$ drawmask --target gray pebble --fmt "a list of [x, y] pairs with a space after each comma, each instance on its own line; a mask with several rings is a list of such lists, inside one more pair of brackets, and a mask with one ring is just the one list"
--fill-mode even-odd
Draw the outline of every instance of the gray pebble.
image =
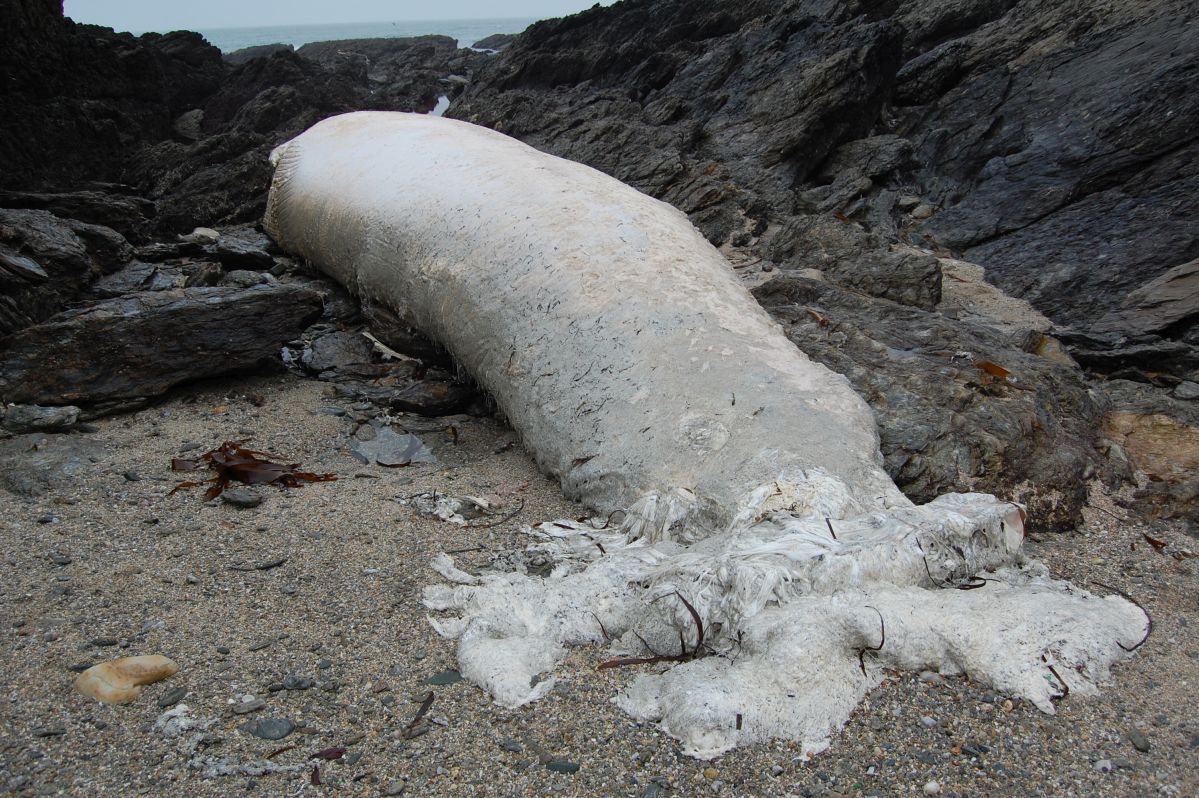
[[523, 746], [515, 740], [510, 738], [507, 738], [499, 742], [499, 745], [502, 749], [516, 754], [523, 753]]
[[575, 774], [580, 768], [580, 764], [558, 759], [551, 759], [546, 763], [545, 768], [553, 772], [568, 774]]
[[397, 781], [392, 781], [382, 790], [382, 795], [387, 796], [397, 796], [403, 794], [407, 786], [403, 782]]
[[124, 477], [127, 481], [134, 482], [141, 481], [142, 477], [135, 471], [130, 470], [124, 473]]
[[256, 699], [240, 702], [232, 706], [231, 710], [234, 714], [241, 715], [248, 714], [266, 707], [266, 703], [263, 699]]
[[274, 638], [268, 637], [251, 644], [248, 648], [249, 651], [254, 652], [262, 650], [270, 646], [274, 642]]
[[222, 645], [215, 646], [215, 651], [219, 654], [226, 655], [230, 653], [230, 648], [226, 646]]
[[1096, 772], [1103, 773], [1110, 773], [1113, 769], [1113, 765], [1110, 759], [1100, 759], [1093, 764], [1093, 768]]
[[935, 672], [926, 670], [920, 673], [919, 677], [920, 681], [931, 684], [942, 684], [944, 681], [940, 674]]
[[262, 504], [263, 500], [262, 496], [255, 492], [247, 489], [239, 488], [225, 491], [221, 495], [222, 500], [226, 503], [239, 508], [252, 508], [257, 507]]
[[315, 682], [312, 678], [289, 675], [283, 680], [282, 685], [283, 689], [290, 690], [308, 690], [315, 686]]
[[244, 723], [238, 728], [256, 737], [268, 740], [279, 740], [285, 738], [295, 730], [295, 724], [287, 718], [265, 718]]
[[326, 659], [322, 659], [317, 662], [317, 668], [323, 670], [328, 669], [332, 666], [332, 662]]
[[1149, 752], [1151, 747], [1148, 737], [1138, 729], [1133, 728], [1129, 730], [1127, 737], [1135, 749], [1141, 752]]
[[927, 728], [935, 728], [938, 724], [937, 720], [929, 716], [922, 716], [920, 719], [921, 724]]
[[438, 686], [442, 686], [454, 684], [462, 680], [461, 674], [455, 670], [445, 670], [425, 679], [426, 684]]
[[184, 698], [187, 694], [186, 688], [177, 686], [169, 689], [158, 699], [158, 706], [162, 708], [172, 707]]
[[116, 638], [97, 638], [90, 641], [91, 645], [98, 647], [106, 647], [117, 646], [119, 642]]
[[49, 557], [50, 561], [55, 565], [62, 566], [70, 565], [72, 561], [71, 557], [65, 554], [58, 552], [54, 552]]
[[344, 764], [351, 766], [357, 764], [361, 759], [363, 755], [363, 751], [355, 751], [346, 755], [343, 759]]

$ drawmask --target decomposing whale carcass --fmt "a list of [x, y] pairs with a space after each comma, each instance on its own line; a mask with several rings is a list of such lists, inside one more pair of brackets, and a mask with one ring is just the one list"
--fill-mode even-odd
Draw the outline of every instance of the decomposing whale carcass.
[[695, 756], [710, 757], [741, 743], [783, 736], [819, 751], [887, 667], [965, 673], [1053, 712], [1053, 700], [1067, 692], [1088, 693], [1147, 633], [1147, 616], [1123, 597], [1101, 597], [1057, 580], [1022, 556], [1022, 509], [983, 494], [951, 494], [919, 507], [906, 500], [883, 471], [873, 415], [845, 380], [799, 352], [737, 281], [723, 257], [674, 209], [590, 168], [544, 154], [498, 133], [458, 121], [367, 111], [327, 119], [278, 149], [265, 226], [282, 247], [311, 261], [364, 298], [390, 305], [403, 319], [443, 345], [492, 396], [544, 471], [559, 478], [563, 491], [604, 516], [622, 510], [623, 524], [609, 530], [576, 523], [541, 525], [539, 546], [559, 563], [547, 578], [517, 573], [466, 574], [443, 555], [433, 565], [450, 583], [426, 590], [427, 607], [458, 613], [433, 620], [440, 633], [458, 638], [460, 670], [508, 707], [535, 700], [553, 687], [551, 672], [570, 644], [607, 643], [629, 659], [675, 663], [667, 671], [638, 677], [616, 702], [635, 717], [657, 720]]

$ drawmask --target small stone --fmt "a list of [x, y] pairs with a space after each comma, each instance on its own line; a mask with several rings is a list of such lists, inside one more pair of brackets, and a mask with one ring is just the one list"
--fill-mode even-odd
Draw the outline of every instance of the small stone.
[[363, 755], [363, 751], [355, 751], [346, 755], [342, 760], [345, 765], [352, 766], [358, 763], [361, 759]]
[[230, 648], [226, 646], [222, 645], [215, 646], [215, 651], [219, 654], [226, 655], [230, 653]]
[[1139, 730], [1134, 728], [1129, 730], [1128, 735], [1128, 739], [1136, 750], [1145, 753], [1149, 752], [1151, 747], [1150, 742], [1147, 736]]
[[163, 680], [178, 672], [178, 665], [167, 657], [155, 655], [122, 658], [96, 665], [79, 674], [74, 683], [74, 687], [78, 692], [105, 703], [125, 704], [135, 700], [141, 693], [144, 686]]
[[1002, 708], [1004, 712], [1009, 712], [1013, 711], [1014, 707], [1014, 703], [1009, 699], [1005, 699], [1002, 704]]
[[426, 684], [438, 686], [452, 685], [462, 680], [461, 674], [456, 670], [445, 670], [425, 679]]
[[581, 766], [577, 763], [570, 762], [565, 760], [551, 759], [545, 765], [546, 769], [555, 772], [565, 774], [573, 774], [579, 771]]
[[293, 722], [285, 718], [265, 718], [244, 723], [238, 728], [260, 739], [273, 740], [280, 740], [291, 734], [296, 728]]
[[1173, 392], [1175, 397], [1184, 400], [1194, 400], [1199, 399], [1199, 383], [1188, 381], [1183, 381], [1176, 386]]
[[924, 795], [932, 796], [937, 795], [941, 792], [941, 787], [938, 781], [933, 780], [925, 783], [922, 788], [922, 791]]
[[158, 706], [162, 708], [168, 708], [173, 706], [186, 697], [188, 691], [184, 687], [176, 686], [166, 691], [158, 700]]
[[45, 738], [65, 735], [66, 731], [64, 727], [37, 727], [32, 732], [33, 736], [37, 738]]
[[98, 647], [110, 647], [118, 645], [119, 640], [112, 638], [97, 638], [90, 641], [91, 645]]
[[935, 212], [935, 208], [927, 203], [921, 203], [914, 208], [911, 212], [912, 219], [922, 220], [930, 218]]
[[311, 689], [316, 684], [314, 680], [310, 678], [293, 675], [289, 675], [283, 679], [282, 685], [283, 689], [290, 690], [294, 690], [298, 691]]
[[427, 656], [427, 652], [423, 648], [415, 650], [412, 656], [414, 660], [419, 661], [425, 659]]
[[236, 704], [231, 707], [231, 711], [237, 715], [244, 715], [262, 709], [266, 707], [266, 703], [263, 699], [254, 698], [252, 699], [243, 701]]
[[1096, 772], [1103, 773], [1110, 773], [1113, 769], [1113, 765], [1110, 759], [1100, 759], [1093, 764], [1093, 768]]
[[123, 476], [127, 481], [134, 482], [142, 481], [142, 477], [135, 471], [131, 470], [125, 472]]
[[927, 728], [935, 728], [938, 724], [937, 720], [929, 716], [922, 716], [920, 719], [920, 723]]
[[771, 775], [776, 778], [784, 773], [785, 769], [781, 766], [776, 764], [771, 769]]
[[919, 678], [921, 682], [932, 684], [942, 684], [944, 680], [940, 674], [938, 673], [926, 670], [920, 673]]
[[703, 774], [704, 778], [710, 781], [716, 779], [720, 772], [715, 768], [709, 767], [703, 770]]
[[88, 661], [86, 662], [74, 663], [67, 666], [68, 670], [73, 672], [80, 673], [85, 671], [92, 667], [95, 663]]
[[263, 501], [263, 497], [257, 493], [248, 489], [238, 488], [224, 491], [221, 495], [222, 500], [226, 503], [236, 507], [246, 509], [258, 507]]
[[317, 668], [324, 670], [328, 669], [332, 666], [332, 662], [327, 659], [322, 659], [317, 662]]
[[523, 753], [523, 746], [515, 740], [511, 738], [507, 738], [500, 741], [499, 746], [504, 750], [518, 754]]
[[274, 637], [267, 637], [253, 643], [248, 647], [249, 651], [254, 652], [262, 650], [272, 645], [274, 641]]
[[72, 564], [72, 558], [66, 554], [55, 552], [50, 555], [49, 558], [51, 563], [58, 566], [64, 566]]
[[382, 796], [398, 796], [404, 793], [406, 786], [403, 782], [397, 781], [392, 781], [382, 791]]

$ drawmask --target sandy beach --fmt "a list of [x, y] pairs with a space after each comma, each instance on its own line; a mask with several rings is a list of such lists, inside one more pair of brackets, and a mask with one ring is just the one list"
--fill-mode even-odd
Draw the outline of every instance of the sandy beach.
[[[28, 499], [0, 493], [4, 576], [0, 596], [7, 675], [0, 712], [0, 788], [33, 795], [154, 795], [177, 789], [192, 795], [621, 795], [959, 795], [1186, 796], [1199, 784], [1199, 723], [1193, 709], [1199, 674], [1195, 563], [1179, 557], [1195, 542], [1180, 536], [1159, 553], [1105, 496], [1096, 496], [1078, 533], [1029, 541], [1028, 550], [1078, 586], [1099, 582], [1127, 591], [1154, 615], [1155, 631], [1097, 698], [1068, 696], [1053, 717], [958, 677], [897, 672], [861, 706], [828, 751], [807, 760], [785, 742], [740, 749], [709, 763], [684, 758], [669, 735], [625, 716], [609, 701], [639, 669], [596, 670], [604, 649], [574, 649], [558, 671], [558, 685], [546, 699], [511, 712], [497, 707], [476, 686], [456, 680], [454, 644], [435, 635], [420, 601], [422, 587], [440, 579], [428, 566], [434, 554], [452, 550], [460, 567], [472, 572], [527, 544], [521, 525], [581, 514], [535, 466], [509, 428], [494, 419], [398, 417], [395, 423], [422, 436], [439, 463], [394, 469], [361, 464], [347, 450], [362, 413], [329, 397], [326, 383], [287, 375], [201, 383], [137, 412], [97, 420], [94, 432], [45, 437], [40, 454], [94, 440], [77, 472]], [[170, 492], [184, 476], [169, 471], [172, 457], [194, 457], [230, 439], [339, 479], [292, 489], [250, 488], [264, 500], [252, 509], [203, 499], [201, 488]], [[102, 705], [73, 691], [72, 681], [83, 666], [134, 654], [166, 654], [181, 670], [125, 706]], [[405, 500], [430, 491], [485, 499], [491, 509], [468, 528], [421, 515]], [[155, 724], [169, 710], [201, 722], [189, 732], [168, 739]], [[26, 484], [44, 485], [32, 455], [25, 476]], [[252, 735], [285, 731], [276, 741]], [[412, 724], [431, 693], [427, 714]]]

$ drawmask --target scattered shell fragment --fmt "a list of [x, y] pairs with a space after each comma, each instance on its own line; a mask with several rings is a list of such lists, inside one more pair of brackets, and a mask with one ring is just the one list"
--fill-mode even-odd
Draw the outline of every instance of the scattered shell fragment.
[[124, 658], [98, 664], [81, 673], [73, 684], [77, 691], [104, 703], [123, 704], [134, 701], [141, 693], [144, 686], [163, 680], [178, 672], [179, 666], [169, 658], [159, 655], [149, 655]]

